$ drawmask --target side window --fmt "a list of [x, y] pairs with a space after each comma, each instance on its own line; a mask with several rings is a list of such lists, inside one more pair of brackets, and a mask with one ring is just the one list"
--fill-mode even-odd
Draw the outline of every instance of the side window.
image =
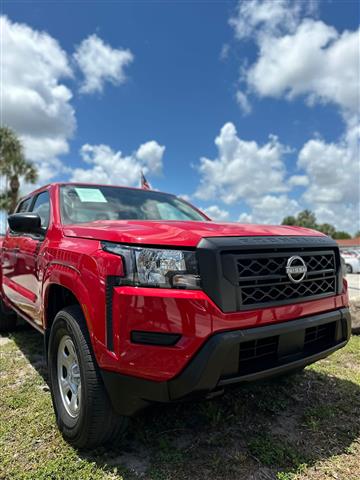
[[21, 202], [18, 206], [16, 210], [16, 213], [26, 212], [28, 209], [31, 203], [32, 199], [32, 197], [29, 197]]
[[47, 191], [40, 193], [36, 198], [35, 202], [31, 210], [32, 212], [36, 213], [40, 216], [41, 220], [41, 227], [45, 229], [47, 228], [49, 224], [50, 214], [50, 203], [49, 194]]

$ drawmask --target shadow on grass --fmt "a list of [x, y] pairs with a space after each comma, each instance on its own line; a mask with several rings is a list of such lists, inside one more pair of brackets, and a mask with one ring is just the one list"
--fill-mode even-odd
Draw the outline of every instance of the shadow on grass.
[[[271, 381], [239, 386], [230, 390], [222, 397], [211, 401], [185, 403], [170, 405], [155, 405], [144, 411], [132, 420], [126, 437], [117, 444], [99, 448], [91, 452], [78, 452], [81, 457], [96, 464], [106, 471], [122, 473], [124, 480], [135, 478], [139, 475], [153, 479], [202, 479], [208, 477], [230, 479], [290, 479], [293, 473], [300, 473], [305, 467], [332, 456], [351, 452], [351, 445], [360, 435], [360, 386], [353, 382], [307, 368], [305, 372]], [[24, 355], [46, 381], [45, 361], [39, 362], [43, 347], [42, 335], [31, 330], [20, 330], [11, 335]]]
[[25, 324], [16, 327], [16, 329], [10, 335], [22, 353], [43, 379], [46, 384], [47, 382], [47, 371], [46, 362], [44, 354], [44, 339], [43, 335], [29, 325]]

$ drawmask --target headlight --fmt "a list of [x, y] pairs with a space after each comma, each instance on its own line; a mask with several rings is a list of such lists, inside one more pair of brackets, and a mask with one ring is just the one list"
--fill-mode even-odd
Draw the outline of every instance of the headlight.
[[123, 258], [125, 270], [125, 283], [128, 285], [164, 288], [196, 289], [200, 289], [200, 277], [199, 277], [195, 252], [189, 251], [136, 247], [126, 246], [109, 242], [102, 242], [102, 248], [106, 251], [120, 256]]

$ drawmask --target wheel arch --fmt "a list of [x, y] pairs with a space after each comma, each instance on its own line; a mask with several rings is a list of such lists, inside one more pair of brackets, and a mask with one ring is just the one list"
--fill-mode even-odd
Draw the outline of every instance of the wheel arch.
[[45, 336], [45, 347], [47, 352], [47, 345], [52, 324], [58, 312], [65, 307], [73, 305], [78, 305], [81, 309], [93, 347], [95, 343], [94, 338], [93, 319], [95, 315], [89, 292], [81, 280], [80, 274], [73, 269], [65, 266], [59, 266], [59, 268], [53, 268], [51, 272], [48, 270], [43, 288], [43, 324]]
[[45, 330], [50, 330], [56, 315], [59, 311], [65, 307], [73, 305], [79, 305], [81, 308], [83, 310], [80, 302], [74, 293], [69, 288], [57, 283], [50, 283], [46, 290], [46, 294], [44, 308], [44, 324]]

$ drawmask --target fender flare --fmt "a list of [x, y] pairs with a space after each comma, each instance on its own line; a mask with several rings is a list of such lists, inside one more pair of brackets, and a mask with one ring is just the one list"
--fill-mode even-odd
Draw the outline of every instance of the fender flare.
[[77, 300], [83, 312], [95, 356], [96, 356], [96, 345], [98, 342], [97, 338], [94, 333], [94, 325], [95, 313], [88, 288], [84, 284], [79, 270], [73, 266], [58, 262], [53, 262], [48, 267], [44, 274], [42, 290], [42, 314], [45, 337], [45, 342], [46, 350], [47, 352], [47, 342], [49, 337], [50, 329], [47, 324], [46, 311], [48, 303], [48, 297], [51, 285], [57, 285], [65, 288], [71, 292]]

